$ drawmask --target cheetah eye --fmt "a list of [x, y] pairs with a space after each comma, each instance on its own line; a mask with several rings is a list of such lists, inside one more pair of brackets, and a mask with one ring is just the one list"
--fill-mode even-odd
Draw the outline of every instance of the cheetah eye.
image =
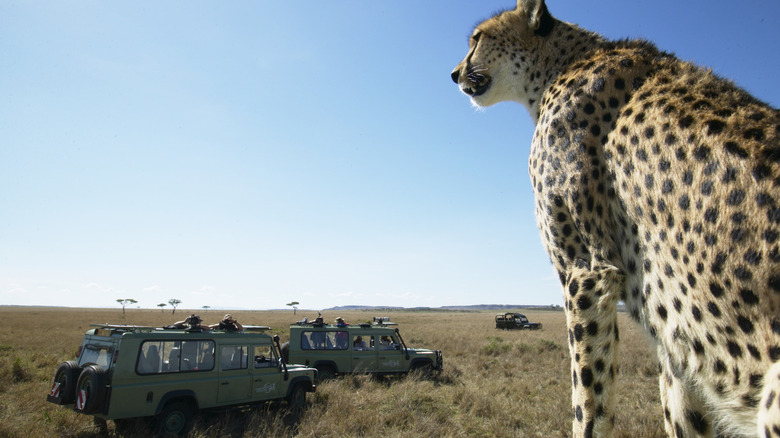
[[476, 32], [471, 38], [472, 44], [475, 45], [477, 44], [482, 34], [481, 32]]

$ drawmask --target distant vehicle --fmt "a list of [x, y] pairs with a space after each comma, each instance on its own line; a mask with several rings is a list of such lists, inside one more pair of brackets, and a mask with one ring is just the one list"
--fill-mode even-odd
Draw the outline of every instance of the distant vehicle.
[[112, 419], [120, 432], [135, 430], [140, 423], [151, 427], [153, 435], [185, 436], [192, 426], [194, 415], [201, 410], [244, 406], [272, 400], [286, 400], [292, 409], [300, 409], [305, 405], [306, 392], [315, 392], [316, 370], [300, 365], [286, 365], [279, 353], [279, 337], [261, 333], [266, 327], [245, 327], [244, 332], [204, 331], [199, 328], [173, 329], [122, 325], [92, 324], [92, 328], [86, 332], [75, 360], [63, 362], [57, 370], [47, 401], [74, 409], [78, 413], [92, 415], [99, 424]]
[[525, 329], [530, 330], [537, 330], [542, 328], [542, 323], [529, 322], [528, 318], [524, 314], [518, 313], [510, 313], [498, 314], [495, 317], [496, 329], [517, 329], [521, 330]]
[[342, 374], [353, 373], [372, 373], [380, 375], [405, 374], [411, 371], [418, 370], [427, 373], [441, 371], [443, 360], [441, 351], [407, 347], [398, 328], [390, 327], [396, 325], [386, 317], [374, 318], [374, 322], [355, 325], [334, 325], [319, 323], [298, 322], [290, 326], [290, 341], [281, 345], [283, 360], [315, 367], [318, 371], [318, 379], [323, 380]]

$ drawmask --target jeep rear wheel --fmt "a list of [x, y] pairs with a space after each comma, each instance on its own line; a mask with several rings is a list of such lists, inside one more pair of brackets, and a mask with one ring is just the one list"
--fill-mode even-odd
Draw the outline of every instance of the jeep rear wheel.
[[181, 401], [169, 402], [161, 412], [155, 419], [153, 423], [153, 430], [156, 436], [163, 437], [181, 437], [186, 435], [192, 426], [194, 415], [194, 411], [189, 403]]
[[335, 371], [332, 366], [326, 365], [322, 365], [314, 367], [318, 370], [317, 377], [317, 383], [322, 382], [326, 380], [331, 379], [335, 376]]

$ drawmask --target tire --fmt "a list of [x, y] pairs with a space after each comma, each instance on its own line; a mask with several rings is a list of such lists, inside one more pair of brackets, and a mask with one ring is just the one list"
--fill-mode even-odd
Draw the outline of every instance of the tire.
[[54, 396], [54, 387], [53, 385], [52, 396], [59, 399], [59, 404], [72, 404], [75, 400], [75, 390], [81, 369], [75, 361], [66, 361], [61, 364], [55, 373], [54, 382], [55, 384], [59, 384], [58, 395]]
[[104, 419], [96, 417], [93, 417], [93, 423], [97, 429], [99, 433], [99, 436], [107, 436], [108, 434], [108, 428], [107, 421]]
[[323, 366], [318, 366], [314, 367], [318, 370], [317, 377], [317, 383], [322, 382], [331, 379], [335, 377], [335, 371], [332, 366], [326, 365], [321, 365]]
[[115, 431], [121, 436], [129, 435], [131, 436], [135, 436], [147, 430], [147, 425], [143, 418], [129, 418], [125, 419], [117, 419], [113, 420], [115, 427]]
[[433, 365], [429, 362], [416, 362], [411, 368], [409, 372], [412, 373], [417, 373], [422, 379], [426, 379], [430, 378], [433, 374], [433, 369], [434, 371]]
[[106, 385], [107, 378], [105, 370], [98, 365], [87, 365], [81, 372], [78, 379], [75, 390], [76, 400], [76, 410], [84, 414], [91, 414], [99, 412], [103, 406], [107, 390]]
[[156, 437], [182, 437], [187, 435], [193, 425], [194, 411], [190, 403], [183, 401], [173, 401], [166, 404], [162, 411], [155, 418], [153, 422], [153, 431]]
[[289, 409], [294, 412], [299, 412], [304, 408], [306, 400], [306, 391], [303, 384], [297, 383], [292, 389], [286, 399]]
[[281, 356], [283, 360], [285, 363], [289, 363], [289, 357], [290, 343], [288, 342], [284, 342], [286, 343], [281, 344], [280, 351], [281, 349]]

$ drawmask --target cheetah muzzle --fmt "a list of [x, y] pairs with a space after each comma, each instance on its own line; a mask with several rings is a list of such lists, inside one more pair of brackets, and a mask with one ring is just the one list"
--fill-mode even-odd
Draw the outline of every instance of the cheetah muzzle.
[[780, 113], [728, 81], [640, 40], [612, 41], [551, 16], [543, 0], [518, 0], [516, 9], [497, 14], [474, 28], [466, 55], [450, 76], [477, 107], [511, 100], [526, 106], [536, 126], [529, 154], [529, 171], [540, 235], [563, 287], [571, 364], [573, 436], [613, 436], [618, 347], [617, 309], [619, 301], [650, 337], [657, 351], [660, 389], [666, 433], [674, 437], [747, 436], [780, 437]]
[[458, 71], [452, 73], [452, 78], [454, 82], [459, 84], [463, 93], [472, 97], [477, 97], [483, 95], [489, 88], [492, 81], [491, 77], [480, 72], [481, 68], [470, 68], [465, 77], [466, 78], [461, 85]]

